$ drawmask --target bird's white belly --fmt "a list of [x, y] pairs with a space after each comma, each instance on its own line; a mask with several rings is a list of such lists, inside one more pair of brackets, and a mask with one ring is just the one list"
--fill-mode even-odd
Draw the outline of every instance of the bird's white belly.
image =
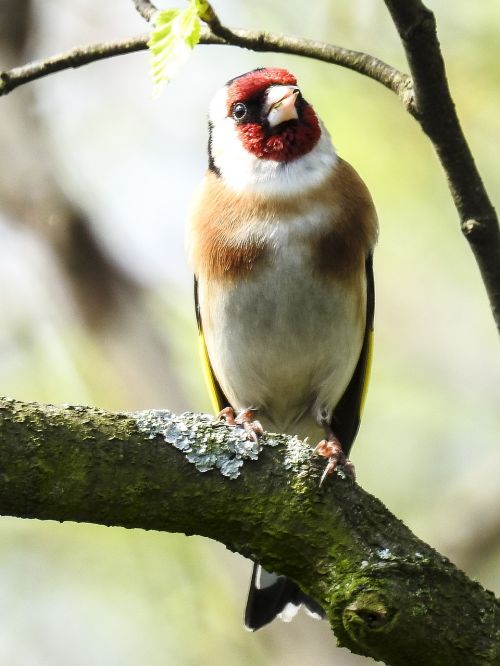
[[266, 429], [294, 434], [315, 436], [316, 427], [322, 415], [329, 417], [348, 384], [359, 357], [364, 334], [366, 293], [364, 279], [358, 284], [322, 279], [312, 268], [312, 260], [303, 250], [295, 248], [278, 249], [270, 261], [233, 284], [211, 290], [208, 296], [204, 283], [200, 282], [200, 299], [202, 320], [210, 324], [205, 327], [206, 344], [214, 372], [228, 400], [237, 409], [254, 408]]

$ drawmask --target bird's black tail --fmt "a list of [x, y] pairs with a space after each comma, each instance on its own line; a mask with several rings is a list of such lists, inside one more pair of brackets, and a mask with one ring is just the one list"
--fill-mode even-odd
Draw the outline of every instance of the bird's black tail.
[[269, 623], [277, 616], [286, 621], [291, 621], [302, 603], [312, 616], [324, 618], [324, 613], [321, 607], [312, 599], [302, 592], [298, 585], [286, 577], [267, 572], [259, 565], [254, 563], [247, 603], [245, 613], [245, 625], [248, 630], [254, 631]]

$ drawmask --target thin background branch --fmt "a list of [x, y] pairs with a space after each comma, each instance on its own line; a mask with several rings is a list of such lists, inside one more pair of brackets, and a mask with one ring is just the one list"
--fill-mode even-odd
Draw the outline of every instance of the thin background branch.
[[460, 218], [461, 228], [473, 251], [488, 295], [497, 327], [500, 332], [500, 229], [496, 212], [489, 198], [462, 130], [451, 95], [438, 39], [435, 15], [419, 0], [384, 0], [388, 8], [403, 44], [413, 80], [414, 106], [412, 112], [431, 141], [447, 177], [452, 197]]
[[148, 0], [133, 0], [136, 9], [142, 17], [148, 21], [148, 22], [152, 20], [155, 14], [159, 10]]

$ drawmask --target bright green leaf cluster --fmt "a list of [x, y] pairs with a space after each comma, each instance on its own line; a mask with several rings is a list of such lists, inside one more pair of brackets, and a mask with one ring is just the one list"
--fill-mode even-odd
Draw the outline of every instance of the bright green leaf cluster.
[[200, 18], [206, 14], [209, 6], [204, 0], [191, 0], [185, 9], [172, 9], [160, 11], [155, 15], [155, 25], [148, 43], [151, 56], [151, 74], [155, 87], [155, 94], [159, 93], [161, 89], [173, 76], [179, 68], [188, 58], [192, 49], [198, 44], [200, 36]]

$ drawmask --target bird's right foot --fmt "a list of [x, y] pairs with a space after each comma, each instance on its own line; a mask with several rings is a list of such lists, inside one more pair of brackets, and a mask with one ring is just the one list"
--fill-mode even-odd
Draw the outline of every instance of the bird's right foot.
[[264, 433], [262, 426], [259, 421], [254, 418], [253, 410], [249, 409], [241, 410], [237, 415], [233, 407], [226, 407], [218, 413], [218, 418], [225, 420], [228, 425], [241, 427], [246, 431], [248, 439], [258, 443], [259, 439]]

